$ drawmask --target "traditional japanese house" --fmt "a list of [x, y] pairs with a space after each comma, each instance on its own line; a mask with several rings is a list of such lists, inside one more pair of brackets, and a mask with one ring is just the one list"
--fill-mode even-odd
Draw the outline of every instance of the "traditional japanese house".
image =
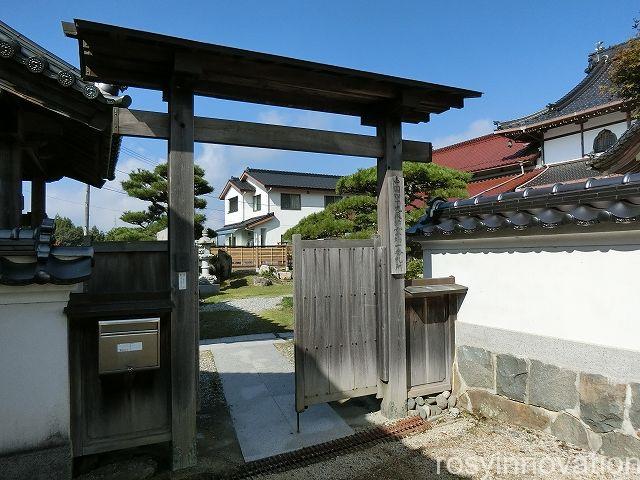
[[564, 96], [535, 113], [509, 121], [496, 122], [496, 134], [518, 141], [534, 142], [540, 145], [541, 151], [540, 166], [543, 172], [521, 186], [536, 186], [551, 185], [558, 182], [576, 181], [603, 175], [600, 171], [591, 169], [591, 157], [596, 157], [614, 145], [632, 124], [631, 114], [633, 107], [630, 103], [616, 96], [611, 87], [609, 72], [615, 53], [625, 44], [615, 45], [604, 49], [599, 42], [594, 52], [589, 55], [586, 76]]

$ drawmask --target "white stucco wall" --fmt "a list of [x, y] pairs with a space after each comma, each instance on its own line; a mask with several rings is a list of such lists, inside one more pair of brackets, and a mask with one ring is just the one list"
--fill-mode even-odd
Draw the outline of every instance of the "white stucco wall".
[[581, 136], [579, 132], [578, 133], [544, 141], [544, 163], [548, 165], [570, 160], [574, 160], [582, 158], [581, 145]]
[[578, 236], [561, 236], [529, 237], [501, 239], [464, 240], [424, 244], [425, 277], [455, 276], [456, 282], [469, 288], [459, 311], [458, 322], [580, 342], [636, 351], [640, 351], [640, 327], [638, 308], [638, 290], [637, 273], [640, 268], [640, 232], [585, 234]]
[[0, 286], [0, 369], [1, 373], [0, 398], [0, 455], [35, 448], [59, 445], [69, 442], [70, 424], [70, 400], [68, 362], [68, 321], [63, 309], [74, 286], [33, 285], [17, 287]]
[[[580, 125], [572, 124], [549, 129], [544, 132], [544, 160], [545, 164], [551, 164], [578, 159], [582, 158], [582, 142], [580, 130]], [[612, 131], [619, 138], [627, 129], [626, 113], [622, 112], [616, 112], [608, 114], [597, 116], [586, 121], [583, 126], [584, 144], [584, 151], [585, 155], [593, 151], [593, 141], [600, 131], [606, 128]]]

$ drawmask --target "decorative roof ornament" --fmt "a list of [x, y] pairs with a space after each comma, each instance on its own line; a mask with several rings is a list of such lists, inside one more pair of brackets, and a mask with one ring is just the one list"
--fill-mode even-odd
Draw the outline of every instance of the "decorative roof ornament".
[[60, 86], [71, 89], [83, 94], [88, 99], [97, 101], [109, 105], [117, 105], [127, 108], [131, 103], [131, 98], [127, 95], [119, 95], [125, 89], [119, 86], [103, 84], [96, 84], [82, 80], [79, 70], [32, 41], [20, 34], [4, 23], [0, 21], [0, 60], [11, 60], [25, 66], [29, 72], [42, 75], [56, 81]]

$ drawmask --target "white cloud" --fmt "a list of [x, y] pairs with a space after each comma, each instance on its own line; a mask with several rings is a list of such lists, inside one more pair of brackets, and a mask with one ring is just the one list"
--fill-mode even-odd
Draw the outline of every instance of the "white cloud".
[[432, 142], [434, 147], [438, 148], [450, 145], [474, 138], [488, 134], [494, 131], [494, 127], [493, 122], [489, 119], [479, 119], [474, 121], [462, 132], [457, 133], [435, 138]]

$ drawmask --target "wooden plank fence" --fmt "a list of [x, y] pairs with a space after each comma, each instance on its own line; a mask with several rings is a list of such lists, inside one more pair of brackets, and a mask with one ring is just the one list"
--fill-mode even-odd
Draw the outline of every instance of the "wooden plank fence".
[[377, 283], [375, 270], [380, 267], [377, 258], [379, 238], [368, 240], [301, 240], [297, 234], [294, 238], [295, 281], [294, 298], [295, 317], [296, 409], [300, 413], [308, 406], [318, 403], [378, 393], [377, 336], [377, 299], [380, 295]]
[[288, 267], [292, 268], [292, 261], [293, 247], [290, 245], [280, 245], [276, 246], [233, 247], [213, 247], [212, 251], [223, 250], [232, 257], [232, 269], [257, 268], [263, 265], [267, 265], [280, 268]]

